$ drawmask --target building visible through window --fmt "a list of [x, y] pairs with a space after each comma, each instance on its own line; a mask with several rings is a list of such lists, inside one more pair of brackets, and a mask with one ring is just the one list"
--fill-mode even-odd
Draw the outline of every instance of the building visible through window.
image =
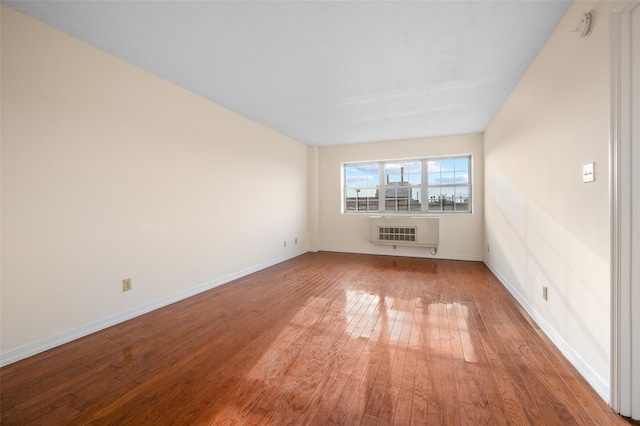
[[344, 195], [344, 212], [403, 212], [415, 214], [434, 212], [472, 212], [471, 195], [471, 156], [466, 156], [442, 158], [428, 158], [415, 160], [385, 161], [369, 163], [349, 163], [343, 165]]
[[471, 194], [470, 175], [470, 157], [462, 157], [460, 158], [448, 158], [427, 160], [428, 185], [428, 211], [470, 211]]

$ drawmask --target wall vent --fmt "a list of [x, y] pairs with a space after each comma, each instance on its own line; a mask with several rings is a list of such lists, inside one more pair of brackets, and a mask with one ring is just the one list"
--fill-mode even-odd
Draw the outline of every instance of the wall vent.
[[416, 235], [417, 227], [378, 227], [378, 241], [399, 241], [416, 242]]
[[394, 216], [390, 217], [376, 216], [369, 217], [370, 233], [370, 242], [377, 244], [404, 245], [413, 246], [438, 247], [439, 241], [439, 218], [429, 217], [408, 217]]

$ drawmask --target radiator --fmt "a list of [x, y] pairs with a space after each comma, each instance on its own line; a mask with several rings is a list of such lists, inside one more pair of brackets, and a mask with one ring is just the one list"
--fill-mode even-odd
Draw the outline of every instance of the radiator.
[[369, 218], [370, 240], [372, 243], [379, 244], [400, 245], [430, 247], [437, 247], [439, 243], [439, 218], [435, 217], [393, 217], [373, 216]]

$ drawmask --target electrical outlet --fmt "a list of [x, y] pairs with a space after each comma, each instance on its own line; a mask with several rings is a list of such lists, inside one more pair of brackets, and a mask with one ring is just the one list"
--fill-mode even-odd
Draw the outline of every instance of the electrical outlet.
[[296, 245], [298, 244], [298, 240], [299, 239], [295, 238], [295, 241], [294, 241]]
[[547, 286], [543, 286], [542, 289], [542, 296], [545, 301], [548, 300], [548, 291]]
[[287, 243], [286, 244], [286, 239], [284, 242], [284, 247], [286, 247]]
[[122, 281], [122, 291], [125, 292], [132, 290], [132, 282], [131, 278], [127, 278]]

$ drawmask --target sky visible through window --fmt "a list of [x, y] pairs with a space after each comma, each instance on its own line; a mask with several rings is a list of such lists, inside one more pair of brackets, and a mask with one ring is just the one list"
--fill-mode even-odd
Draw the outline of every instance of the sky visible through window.
[[[424, 199], [427, 211], [447, 210], [470, 211], [470, 156], [414, 160], [386, 161], [348, 164], [344, 166], [345, 199], [348, 203], [347, 210], [378, 210], [379, 186], [383, 185], [385, 189], [383, 197], [387, 200], [409, 199], [414, 201], [403, 201], [408, 210], [420, 209]], [[400, 210], [399, 204], [394, 205], [386, 204], [385, 209]]]
[[[429, 185], [444, 185], [465, 184], [469, 183], [468, 158], [457, 158], [459, 159], [431, 160], [427, 161], [428, 173], [428, 181]], [[378, 163], [363, 163], [361, 164], [352, 164], [346, 166], [346, 188], [352, 188], [375, 187], [379, 184], [379, 168]], [[417, 185], [421, 184], [421, 162], [415, 162], [385, 164], [385, 174], [391, 177], [390, 182], [399, 182], [401, 174], [400, 168], [405, 167], [405, 180], [413, 185]]]
[[355, 164], [346, 166], [346, 189], [353, 188], [355, 193], [355, 188], [360, 188], [358, 195], [361, 197], [375, 197], [377, 188], [379, 184], [379, 167], [378, 163], [368, 163], [364, 164]]
[[437, 186], [433, 188], [429, 188], [428, 197], [430, 200], [453, 197], [456, 200], [469, 199], [469, 158], [451, 158], [453, 159], [433, 160], [427, 161], [428, 177], [428, 186]]

